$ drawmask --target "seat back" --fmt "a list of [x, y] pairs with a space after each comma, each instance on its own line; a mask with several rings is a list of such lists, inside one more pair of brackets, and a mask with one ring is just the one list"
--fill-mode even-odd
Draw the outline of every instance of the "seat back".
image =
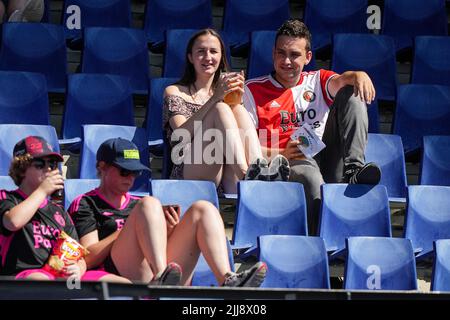
[[391, 237], [390, 211], [386, 186], [380, 185], [360, 185], [338, 184], [325, 184], [321, 186], [322, 202], [319, 227], [319, 235], [324, 239], [327, 251], [331, 251], [340, 250], [345, 248], [345, 239], [352, 236], [368, 236]]
[[438, 240], [433, 243], [434, 247], [434, 257], [432, 273], [431, 282], [431, 291], [450, 291], [450, 240], [448, 239]]
[[351, 237], [346, 240], [346, 244], [348, 253], [345, 266], [344, 287], [347, 290], [417, 290], [417, 277], [415, 261], [411, 240], [399, 238], [367, 237]]
[[303, 185], [299, 183], [289, 182], [268, 182], [256, 181], [238, 181], [238, 201], [233, 232], [233, 244], [237, 246], [256, 246], [257, 242], [257, 237], [263, 235], [307, 235], [306, 203]]
[[10, 176], [0, 176], [0, 190], [8, 190], [8, 191], [17, 189], [18, 187], [14, 182]]
[[265, 262], [269, 270], [261, 287], [270, 288], [299, 288], [330, 289], [328, 258], [323, 239], [316, 237], [295, 236], [291, 235], [266, 235], [258, 237], [259, 256], [259, 260]]
[[421, 163], [420, 182], [421, 185], [431, 185], [450, 186], [450, 136], [423, 136], [423, 150]]
[[67, 179], [64, 183], [64, 207], [67, 211], [71, 204], [77, 197], [90, 191], [96, 188], [100, 185], [100, 179]]

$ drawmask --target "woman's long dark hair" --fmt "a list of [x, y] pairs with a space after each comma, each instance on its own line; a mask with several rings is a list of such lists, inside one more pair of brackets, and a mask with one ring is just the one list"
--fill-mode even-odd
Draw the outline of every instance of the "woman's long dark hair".
[[177, 84], [189, 87], [191, 85], [196, 81], [196, 75], [195, 70], [193, 64], [189, 61], [188, 54], [192, 54], [192, 49], [195, 42], [198, 37], [205, 35], [211, 35], [215, 37], [219, 40], [222, 55], [218, 70], [215, 73], [212, 85], [212, 88], [215, 88], [221, 72], [225, 72], [229, 71], [229, 64], [226, 57], [225, 45], [221, 37], [218, 32], [213, 29], [207, 28], [208, 29], [203, 29], [194, 34], [190, 39], [187, 46], [185, 57], [185, 64], [186, 62], [184, 73], [180, 80], [175, 84]]

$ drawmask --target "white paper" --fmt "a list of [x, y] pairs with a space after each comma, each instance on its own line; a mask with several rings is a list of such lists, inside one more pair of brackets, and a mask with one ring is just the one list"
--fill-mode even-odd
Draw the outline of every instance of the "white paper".
[[298, 141], [301, 143], [297, 146], [303, 154], [308, 158], [312, 158], [327, 146], [323, 142], [316, 134], [309, 124], [305, 123], [300, 127], [290, 136], [293, 141]]

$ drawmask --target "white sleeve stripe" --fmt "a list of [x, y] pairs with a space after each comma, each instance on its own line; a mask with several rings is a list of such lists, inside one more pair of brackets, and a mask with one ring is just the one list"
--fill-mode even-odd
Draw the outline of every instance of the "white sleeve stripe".
[[329, 89], [329, 82], [333, 77], [337, 76], [337, 74], [333, 74], [335, 75], [330, 76], [327, 80], [325, 85], [327, 98], [333, 101], [334, 99], [334, 97], [330, 94]]

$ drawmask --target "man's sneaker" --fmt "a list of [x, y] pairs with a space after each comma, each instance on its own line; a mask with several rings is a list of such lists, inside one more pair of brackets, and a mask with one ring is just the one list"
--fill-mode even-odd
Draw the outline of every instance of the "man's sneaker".
[[252, 162], [249, 166], [248, 168], [244, 179], [247, 180], [261, 180], [265, 181], [268, 180], [267, 174], [269, 166], [267, 160], [264, 158], [258, 158]]
[[278, 154], [278, 155], [274, 157], [270, 163], [269, 168], [269, 180], [272, 181], [288, 181], [290, 173], [290, 169], [289, 162], [287, 158], [280, 154]]
[[356, 166], [345, 171], [345, 180], [350, 184], [364, 184], [375, 185], [379, 183], [381, 178], [381, 172], [378, 166], [374, 162], [370, 162], [361, 167]]
[[264, 262], [259, 262], [249, 269], [239, 273], [228, 273], [222, 286], [229, 287], [259, 287], [264, 280], [267, 272], [267, 266]]
[[151, 286], [170, 285], [175, 286], [180, 285], [181, 281], [182, 274], [182, 270], [181, 267], [176, 263], [172, 262], [167, 265], [167, 266], [164, 270], [155, 276], [153, 280], [150, 281], [149, 285]]

